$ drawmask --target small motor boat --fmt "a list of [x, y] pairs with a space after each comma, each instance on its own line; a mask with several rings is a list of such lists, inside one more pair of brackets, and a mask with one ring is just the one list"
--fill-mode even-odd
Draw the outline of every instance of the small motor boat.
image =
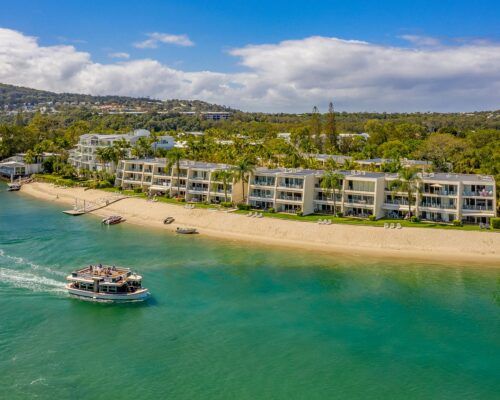
[[183, 228], [179, 227], [176, 229], [176, 233], [181, 234], [194, 234], [198, 233], [196, 229], [194, 228]]
[[10, 183], [9, 182], [7, 191], [19, 191], [21, 188], [21, 184], [17, 183]]
[[120, 216], [112, 216], [105, 218], [102, 220], [102, 224], [109, 225], [113, 225], [118, 224], [125, 221], [125, 219]]
[[175, 219], [172, 217], [170, 216], [166, 218], [163, 221], [164, 224], [172, 224], [170, 223], [174, 222]]

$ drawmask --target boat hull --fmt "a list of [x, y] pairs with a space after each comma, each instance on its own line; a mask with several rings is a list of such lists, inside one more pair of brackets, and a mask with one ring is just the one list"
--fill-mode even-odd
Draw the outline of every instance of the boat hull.
[[143, 301], [147, 299], [150, 295], [149, 291], [144, 288], [131, 293], [122, 294], [98, 293], [73, 288], [69, 283], [66, 287], [67, 290], [70, 295], [83, 299], [94, 301], [122, 302], [133, 301]]

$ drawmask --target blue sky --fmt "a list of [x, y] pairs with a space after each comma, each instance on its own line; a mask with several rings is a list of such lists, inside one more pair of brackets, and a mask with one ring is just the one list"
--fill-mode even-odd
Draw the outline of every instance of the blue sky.
[[[332, 47], [315, 47], [317, 43], [300, 42], [311, 37], [332, 38], [367, 42], [383, 49], [392, 48], [431, 51], [470, 45], [497, 44], [500, 40], [500, 2], [488, 1], [248, 1], [95, 1], [41, 1], [1, 1], [0, 27], [18, 32], [26, 37], [37, 37], [37, 47], [50, 49], [61, 44], [73, 46], [76, 52], [87, 53], [92, 63], [109, 64], [148, 59], [185, 74], [209, 71], [216, 74], [260, 73], [265, 68], [255, 54], [235, 55], [234, 50], [243, 49], [250, 45], [278, 45], [284, 41], [295, 41], [307, 55], [308, 46], [319, 51], [338, 51]], [[291, 95], [298, 104], [284, 102], [288, 88], [278, 96], [269, 95], [267, 101], [275, 99], [278, 106], [272, 109], [295, 110], [309, 108], [312, 101], [324, 101], [339, 89], [339, 84], [332, 84], [331, 90], [323, 98], [309, 88], [304, 102], [300, 102], [300, 93]], [[148, 39], [151, 33], [166, 35], [184, 35], [194, 44], [189, 46], [155, 41], [155, 48], [137, 48], [137, 44]], [[246, 86], [248, 77], [230, 75], [222, 84], [231, 87]], [[241, 105], [254, 110], [258, 102], [258, 93], [263, 94], [263, 88], [257, 88]], [[346, 109], [356, 109], [352, 92], [343, 95], [339, 103]], [[218, 101], [225, 99], [220, 93], [213, 97], [206, 89], [186, 93]], [[380, 101], [363, 99], [359, 109], [376, 109]], [[479, 104], [469, 103], [471, 108], [492, 108], [499, 98], [492, 98], [489, 102]], [[422, 101], [402, 107], [422, 110]], [[115, 90], [114, 88], [90, 88], [84, 88], [91, 92]], [[393, 109], [399, 102], [395, 100], [387, 103], [387, 110]], [[456, 103], [456, 109], [470, 108], [468, 103]], [[125, 52], [129, 57], [114, 58], [109, 55]], [[319, 74], [339, 74], [337, 68], [331, 71], [323, 71]], [[269, 53], [268, 62], [273, 63], [274, 53]], [[152, 97], [161, 97], [165, 94], [151, 92]], [[8, 76], [8, 82], [15, 82], [15, 77]], [[447, 109], [433, 103], [432, 108]], [[144, 94], [137, 89], [129, 94]], [[57, 89], [45, 83], [43, 88]], [[312, 65], [310, 71], [317, 71], [316, 66]], [[470, 59], [478, 57], [475, 52]], [[488, 59], [485, 63], [497, 61]], [[230, 103], [235, 101], [229, 95]]]

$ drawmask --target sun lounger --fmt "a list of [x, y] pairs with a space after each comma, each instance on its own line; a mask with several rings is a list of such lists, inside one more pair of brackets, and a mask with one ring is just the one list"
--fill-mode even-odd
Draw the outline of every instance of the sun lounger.
[[393, 223], [390, 224], [390, 229], [394, 229], [395, 228], [395, 224]]
[[397, 223], [396, 226], [397, 229], [401, 229], [402, 227], [403, 226], [399, 223]]
[[389, 228], [389, 223], [384, 223], [384, 228], [387, 229]]
[[326, 223], [327, 225], [331, 225], [332, 223], [332, 221], [331, 220], [327, 220]]

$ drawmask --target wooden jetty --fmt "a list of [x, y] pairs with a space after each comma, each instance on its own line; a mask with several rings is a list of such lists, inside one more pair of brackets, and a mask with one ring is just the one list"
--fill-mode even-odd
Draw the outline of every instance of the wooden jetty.
[[68, 215], [75, 216], [83, 215], [84, 214], [95, 211], [99, 209], [104, 208], [112, 204], [129, 197], [130, 196], [123, 196], [119, 195], [111, 198], [102, 198], [92, 202], [84, 199], [75, 198], [75, 204], [72, 210], [66, 210], [62, 212]]

